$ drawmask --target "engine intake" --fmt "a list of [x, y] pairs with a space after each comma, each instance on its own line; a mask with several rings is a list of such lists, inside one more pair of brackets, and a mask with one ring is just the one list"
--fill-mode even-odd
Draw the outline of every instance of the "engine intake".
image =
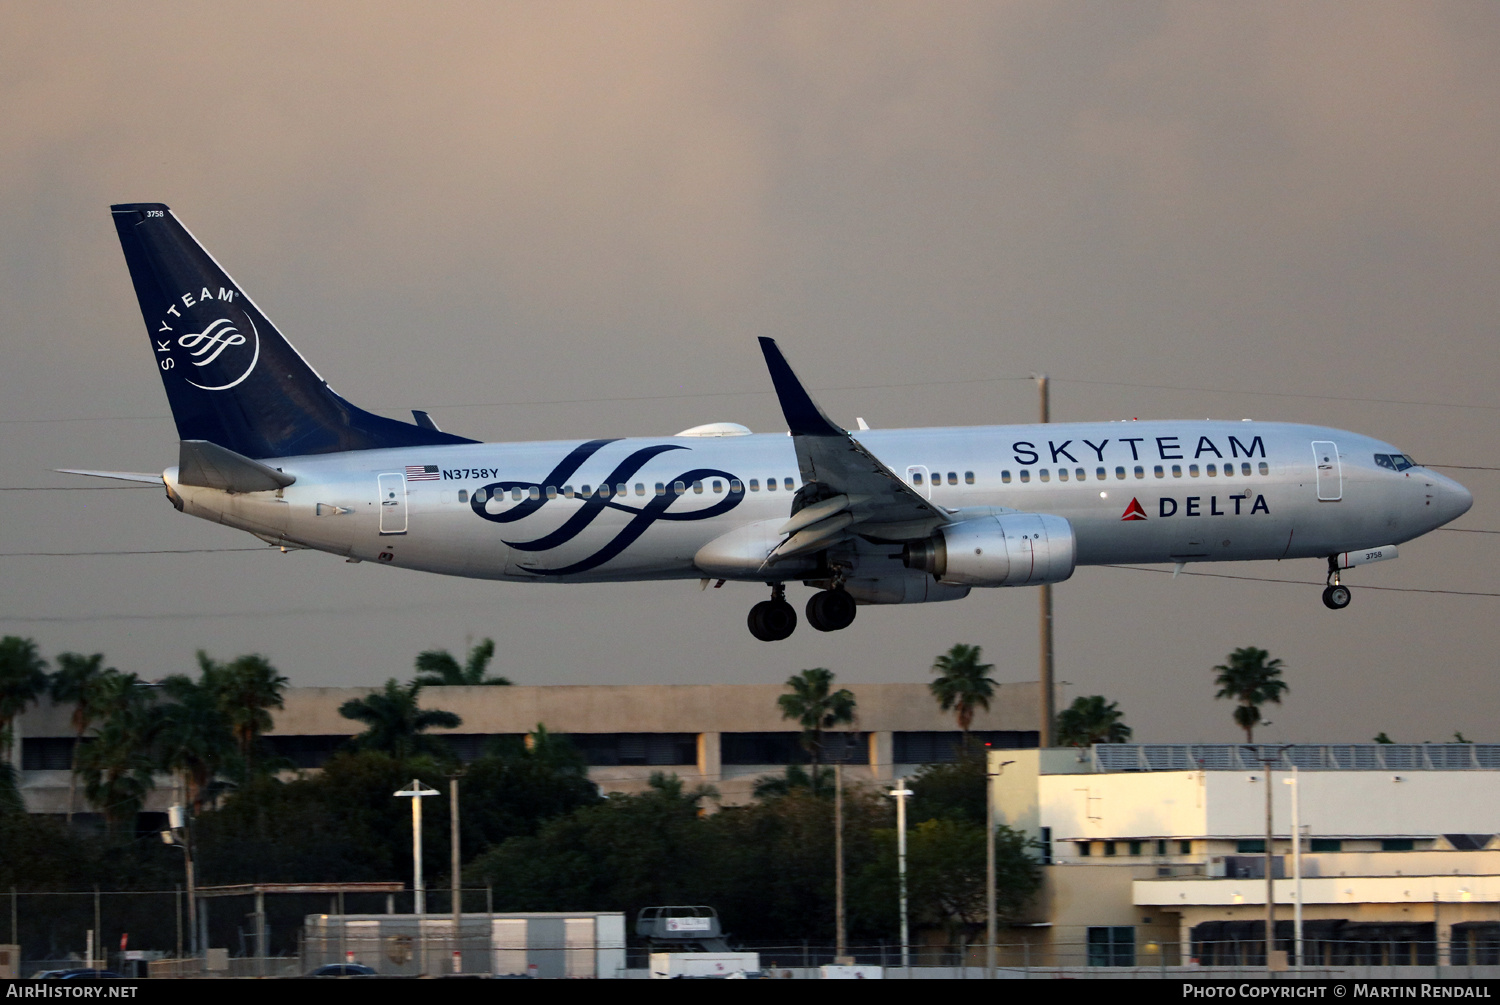
[[909, 543], [903, 547], [902, 558], [904, 566], [930, 573], [940, 582], [967, 586], [988, 587], [1031, 585], [1060, 582], [1070, 578], [1075, 567], [1076, 546], [1073, 532], [1067, 520], [1053, 515], [1016, 513], [985, 517], [946, 526], [924, 540]]

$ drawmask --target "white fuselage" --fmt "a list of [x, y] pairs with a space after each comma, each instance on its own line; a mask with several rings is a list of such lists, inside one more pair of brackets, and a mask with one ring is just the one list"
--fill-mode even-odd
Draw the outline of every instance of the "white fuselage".
[[[705, 545], [750, 524], [786, 521], [800, 477], [791, 437], [763, 434], [481, 444], [374, 450], [265, 460], [297, 480], [282, 491], [237, 494], [178, 484], [176, 468], [164, 473], [169, 490], [184, 512], [255, 533], [270, 542], [461, 577], [564, 582], [645, 580], [699, 577], [708, 574], [694, 559]], [[1434, 529], [1465, 511], [1472, 499], [1462, 485], [1419, 466], [1400, 471], [1377, 465], [1375, 457], [1398, 449], [1366, 436], [1329, 428], [1261, 422], [1122, 422], [862, 431], [853, 435], [887, 467], [945, 511], [999, 508], [1064, 517], [1074, 529], [1078, 565], [1301, 558], [1404, 542]], [[871, 563], [891, 562], [889, 542], [861, 547]], [[741, 575], [715, 570], [714, 575], [760, 581], [770, 578], [763, 569], [746, 568]], [[799, 578], [795, 563], [775, 578]]]

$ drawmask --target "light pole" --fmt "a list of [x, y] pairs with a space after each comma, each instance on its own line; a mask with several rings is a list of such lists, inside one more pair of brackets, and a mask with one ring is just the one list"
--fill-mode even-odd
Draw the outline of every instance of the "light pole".
[[906, 799], [915, 793], [906, 787], [904, 780], [898, 780], [898, 787], [889, 791], [889, 795], [896, 799], [897, 809], [899, 897], [901, 953], [901, 966], [910, 976], [908, 906], [906, 857]]
[[195, 870], [192, 852], [191, 831], [186, 807], [180, 804], [169, 807], [169, 829], [159, 833], [164, 843], [181, 849], [185, 856], [185, 873], [189, 918], [189, 941], [191, 956], [198, 957], [198, 915], [196, 893]]
[[986, 897], [987, 919], [987, 950], [986, 957], [987, 977], [993, 979], [995, 975], [997, 933], [995, 819], [994, 780], [1002, 774], [1005, 766], [1016, 763], [1012, 760], [996, 763], [997, 754], [987, 751], [986, 790]]
[[1291, 808], [1293, 851], [1294, 892], [1294, 941], [1295, 965], [1300, 968], [1303, 961], [1303, 905], [1301, 856], [1302, 852], [1302, 836], [1300, 826], [1300, 779], [1298, 767], [1294, 762], [1292, 769], [1292, 778], [1283, 779], [1283, 783], [1292, 786], [1292, 804]]
[[450, 777], [450, 836], [451, 880], [451, 905], [454, 946], [452, 957], [453, 973], [458, 974], [462, 973], [461, 906], [461, 872], [459, 797], [459, 781], [462, 771], [458, 769]]
[[406, 789], [393, 793], [397, 797], [411, 798], [412, 804], [414, 877], [413, 881], [414, 897], [414, 913], [418, 915], [426, 914], [425, 891], [422, 866], [422, 811], [421, 798], [438, 795], [438, 790], [426, 787], [419, 780], [414, 778]]

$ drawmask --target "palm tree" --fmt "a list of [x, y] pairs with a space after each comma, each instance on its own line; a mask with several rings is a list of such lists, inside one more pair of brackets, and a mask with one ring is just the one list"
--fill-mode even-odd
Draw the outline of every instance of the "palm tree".
[[100, 721], [95, 739], [75, 750], [75, 763], [84, 783], [86, 799], [104, 815], [109, 831], [114, 834], [123, 823], [134, 820], [153, 786], [157, 763], [151, 754], [163, 721], [161, 707], [156, 704], [137, 676], [109, 669], [93, 682], [92, 692], [100, 710]]
[[812, 776], [816, 779], [821, 758], [823, 732], [837, 725], [853, 723], [855, 711], [855, 696], [847, 689], [831, 690], [835, 675], [828, 669], [819, 667], [804, 670], [788, 678], [786, 685], [789, 693], [779, 696], [778, 703], [783, 719], [794, 720], [802, 727], [804, 748], [809, 751], [812, 761]]
[[12, 724], [15, 718], [47, 690], [48, 682], [46, 671], [47, 661], [41, 657], [33, 640], [12, 636], [7, 636], [0, 640], [0, 760], [9, 761], [12, 742]]
[[66, 821], [70, 827], [75, 808], [78, 771], [78, 756], [84, 735], [106, 709], [100, 685], [105, 675], [119, 673], [113, 668], [103, 668], [103, 655], [99, 653], [87, 657], [77, 653], [65, 652], [57, 657], [57, 669], [50, 679], [50, 694], [55, 703], [72, 703], [73, 709], [70, 720], [75, 735], [70, 768], [70, 787]]
[[1102, 695], [1075, 698], [1071, 706], [1059, 714], [1057, 725], [1057, 739], [1061, 745], [1082, 747], [1098, 743], [1124, 743], [1130, 740], [1133, 730], [1125, 724], [1117, 702], [1106, 702]]
[[1219, 687], [1215, 697], [1235, 699], [1238, 703], [1233, 715], [1234, 721], [1247, 732], [1247, 742], [1253, 743], [1253, 729], [1262, 719], [1260, 706], [1267, 702], [1280, 703], [1282, 695], [1289, 690], [1289, 685], [1280, 679], [1284, 667], [1280, 659], [1268, 659], [1269, 652], [1255, 647], [1243, 647], [1231, 653], [1226, 664], [1213, 667], [1218, 673], [1214, 681]]
[[273, 726], [270, 710], [284, 708], [283, 694], [290, 681], [262, 656], [255, 654], [241, 656], [227, 664], [216, 664], [201, 650], [196, 654], [205, 679], [213, 679], [218, 697], [219, 708], [225, 716], [247, 779], [254, 774], [255, 752], [260, 736]]
[[471, 648], [463, 667], [447, 650], [439, 649], [423, 651], [416, 657], [415, 666], [419, 673], [413, 682], [425, 686], [511, 685], [511, 681], [503, 676], [489, 677], [487, 673], [488, 666], [494, 655], [496, 645], [492, 639], [487, 638]]
[[973, 717], [978, 709], [989, 710], [996, 682], [988, 676], [994, 665], [981, 663], [981, 647], [958, 644], [936, 659], [930, 670], [941, 675], [930, 684], [930, 690], [943, 711], [955, 710], [957, 722], [966, 742]]
[[415, 681], [403, 686], [391, 677], [382, 689], [362, 698], [350, 699], [340, 706], [340, 716], [366, 724], [367, 730], [353, 741], [360, 748], [388, 752], [400, 761], [406, 761], [419, 754], [428, 754], [443, 759], [451, 756], [451, 751], [435, 737], [426, 735], [425, 730], [432, 728], [455, 728], [462, 724], [461, 718], [452, 712], [419, 708], [418, 696], [423, 685]]
[[179, 775], [184, 785], [187, 806], [195, 816], [205, 803], [213, 799], [216, 779], [235, 767], [238, 753], [228, 715], [223, 710], [219, 688], [220, 675], [210, 661], [199, 680], [183, 675], [172, 675], [163, 681], [161, 687], [169, 702], [160, 707], [155, 749], [159, 765]]

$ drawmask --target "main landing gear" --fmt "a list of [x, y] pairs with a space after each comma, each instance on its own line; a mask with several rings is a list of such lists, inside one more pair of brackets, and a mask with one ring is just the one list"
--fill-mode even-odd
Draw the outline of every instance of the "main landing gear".
[[[772, 599], [753, 605], [746, 622], [752, 635], [762, 641], [779, 641], [790, 637], [796, 629], [798, 619], [795, 611], [785, 598], [785, 586], [781, 583], [772, 583]], [[857, 608], [854, 600], [844, 589], [837, 587], [821, 591], [810, 597], [805, 609], [808, 622], [814, 629], [823, 632], [839, 631], [850, 626], [855, 619]]]
[[1329, 556], [1329, 569], [1327, 579], [1327, 585], [1322, 594], [1322, 600], [1325, 606], [1333, 610], [1342, 610], [1350, 604], [1352, 598], [1350, 589], [1340, 583], [1340, 572], [1336, 556]]
[[855, 619], [857, 609], [854, 599], [841, 587], [817, 592], [810, 598], [805, 608], [809, 624], [815, 629], [822, 632], [829, 632], [842, 630], [850, 626]]
[[772, 599], [758, 603], [751, 608], [747, 620], [749, 630], [754, 637], [762, 641], [781, 641], [791, 636], [797, 625], [797, 614], [785, 598], [785, 587], [783, 583], [773, 583], [772, 588]]

